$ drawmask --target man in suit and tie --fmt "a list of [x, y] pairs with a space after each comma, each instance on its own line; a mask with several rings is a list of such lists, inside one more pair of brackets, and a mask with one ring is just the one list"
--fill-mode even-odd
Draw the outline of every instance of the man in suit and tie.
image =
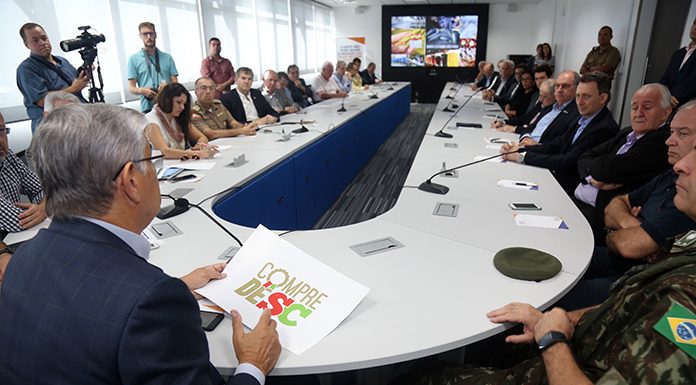
[[578, 160], [578, 171], [581, 178], [574, 191], [575, 203], [591, 225], [597, 243], [603, 244], [605, 236], [604, 227], [604, 209], [613, 197], [629, 192], [647, 182], [670, 166], [667, 160], [667, 147], [665, 142], [669, 136], [669, 128], [667, 121], [672, 111], [670, 104], [671, 96], [666, 86], [656, 83], [652, 83], [643, 86], [634, 93], [631, 100], [631, 126], [623, 129], [611, 139], [585, 152]]
[[[502, 156], [507, 160], [550, 169], [563, 189], [571, 196], [580, 180], [577, 163], [580, 156], [589, 149], [603, 143], [618, 133], [618, 126], [607, 107], [610, 96], [611, 81], [608, 76], [602, 73], [590, 73], [582, 76], [577, 87], [576, 96], [576, 103], [580, 116], [574, 127], [555, 139], [537, 145], [525, 146], [526, 153], [514, 153]], [[522, 146], [518, 143], [501, 146], [501, 153], [516, 151]]]
[[230, 92], [222, 96], [220, 100], [223, 104], [237, 121], [243, 123], [270, 124], [278, 121], [280, 114], [272, 108], [259, 89], [252, 89], [253, 77], [253, 72], [250, 68], [244, 67], [240, 67], [236, 73], [236, 88]]
[[[71, 104], [54, 111], [46, 118], [30, 148], [38, 175], [47, 191], [46, 209], [53, 219], [51, 225], [19, 248], [7, 267], [0, 297], [0, 376], [2, 384], [222, 384], [222, 378], [209, 362], [208, 345], [201, 324], [198, 305], [192, 292], [214, 279], [224, 278], [222, 263], [197, 269], [182, 278], [173, 278], [148, 262], [150, 244], [141, 234], [160, 209], [160, 191], [153, 162], [163, 155], [153, 156], [144, 131], [148, 123], [142, 114], [133, 110], [105, 104]], [[253, 331], [245, 335], [240, 315], [233, 311], [233, 344], [240, 365], [227, 384], [263, 384], [266, 376], [274, 366], [281, 350], [274, 322], [266, 310]]]
[[693, 54], [696, 49], [696, 20], [695, 18], [690, 30], [690, 36], [691, 42], [686, 46], [676, 51], [672, 56], [669, 64], [665, 72], [659, 82], [668, 87], [672, 95], [672, 106], [675, 107], [678, 105], [683, 104], [696, 97], [696, 55]]

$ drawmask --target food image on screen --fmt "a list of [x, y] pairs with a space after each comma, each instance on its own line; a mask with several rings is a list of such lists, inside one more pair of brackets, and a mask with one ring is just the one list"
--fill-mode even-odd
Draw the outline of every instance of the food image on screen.
[[477, 34], [478, 32], [478, 16], [427, 16], [426, 21], [425, 50], [425, 66], [450, 67], [474, 67], [476, 60]]
[[425, 43], [426, 30], [425, 27], [426, 18], [423, 16], [394, 16], [391, 21], [391, 65], [395, 67], [424, 67]]

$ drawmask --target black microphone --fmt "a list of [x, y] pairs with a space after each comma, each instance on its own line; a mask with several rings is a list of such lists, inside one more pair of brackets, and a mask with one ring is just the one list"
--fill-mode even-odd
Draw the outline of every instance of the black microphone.
[[[456, 73], [455, 74], [456, 84], [462, 84], [462, 83]], [[453, 90], [458, 89], [453, 86], [451, 88], [450, 86], [450, 91]]]
[[174, 200], [174, 207], [186, 208], [185, 209], [186, 212], [190, 207], [195, 207], [200, 211], [214, 223], [230, 236], [241, 246], [243, 246], [242, 242], [233, 234], [207, 212], [197, 204], [190, 203], [187, 199], [183, 198], [176, 198], [176, 199], [171, 196], [166, 194], [161, 195], [170, 198]]
[[304, 133], [309, 131], [309, 129], [304, 125], [304, 121], [302, 120], [300, 120], [299, 125], [300, 123], [301, 127], [291, 131], [294, 133]]
[[377, 94], [374, 91], [373, 92], [371, 88], [368, 88], [368, 91], [372, 94], [369, 97], [369, 99], [377, 99], [379, 98]]
[[424, 182], [419, 185], [418, 189], [427, 192], [443, 195], [449, 191], [448, 187], [440, 184], [432, 183], [432, 179], [437, 176], [442, 174], [449, 173], [459, 169], [479, 163], [499, 157], [511, 154], [518, 153], [522, 153], [526, 151], [526, 148], [522, 147], [517, 150], [504, 153], [497, 154], [493, 156], [482, 159], [475, 161], [449, 169], [443, 170], [433, 175]]
[[161, 194], [161, 197], [165, 197], [169, 198], [173, 200], [174, 204], [161, 208], [156, 217], [162, 220], [170, 218], [186, 212], [189, 208], [188, 204], [180, 204], [182, 203], [177, 204], [182, 198], [177, 199], [167, 194]]
[[434, 134], [435, 137], [452, 138], [453, 134], [445, 133], [444, 130], [447, 126], [447, 125], [456, 115], [474, 96], [482, 90], [478, 90], [470, 95], [464, 103], [455, 111], [452, 110], [446, 107], [443, 111], [448, 112], [455, 112], [446, 122], [439, 131]]
[[347, 92], [346, 95], [344, 95], [342, 99], [341, 106], [337, 111], [338, 112], [343, 112], [347, 111], [344, 106], [344, 102], [347, 95]]
[[[459, 107], [458, 105], [454, 104], [455, 100], [454, 98], [458, 93], [461, 89], [463, 85], [460, 85], [460, 86], [456, 88], [456, 93], [455, 91], [454, 97], [451, 97], [451, 92], [450, 90], [449, 94], [445, 97], [451, 99], [447, 106], [441, 111], [446, 112], [454, 112], [454, 110], [450, 109], [450, 106], [455, 109]], [[452, 90], [452, 88], [449, 89]]]

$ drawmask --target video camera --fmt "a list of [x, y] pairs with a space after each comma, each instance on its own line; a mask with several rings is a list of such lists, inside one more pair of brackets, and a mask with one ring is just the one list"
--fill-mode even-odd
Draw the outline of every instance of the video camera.
[[[98, 54], [96, 45], [105, 41], [105, 37], [103, 34], [95, 35], [87, 32], [92, 26], [82, 26], [77, 29], [83, 32], [75, 38], [66, 40], [60, 42], [60, 47], [64, 52], [68, 52], [78, 50], [83, 60], [83, 65], [78, 69], [78, 73], [83, 71], [89, 79], [89, 103], [104, 102], [103, 89], [103, 81], [98, 60]], [[97, 64], [96, 68], [99, 85], [98, 87], [93, 72], [94, 62], [96, 58]]]
[[94, 47], [99, 43], [105, 42], [105, 38], [104, 34], [94, 35], [86, 31], [92, 27], [88, 26], [82, 26], [77, 29], [83, 32], [74, 39], [68, 39], [60, 42], [60, 47], [64, 52], [68, 52], [76, 50], [85, 47], [89, 48]]

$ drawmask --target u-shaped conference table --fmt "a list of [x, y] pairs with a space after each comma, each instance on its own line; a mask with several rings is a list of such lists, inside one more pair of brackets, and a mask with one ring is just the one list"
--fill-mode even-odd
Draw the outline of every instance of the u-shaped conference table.
[[[295, 229], [281, 237], [321, 261], [371, 289], [363, 301], [332, 333], [299, 356], [284, 350], [272, 375], [286, 375], [335, 372], [380, 366], [435, 354], [475, 342], [504, 330], [507, 326], [490, 323], [485, 312], [513, 301], [526, 302], [544, 310], [572, 288], [589, 264], [593, 243], [590, 227], [547, 169], [489, 161], [459, 170], [457, 177], [437, 177], [432, 180], [450, 187], [448, 195], [435, 195], [414, 188], [440, 169], [466, 163], [478, 156], [496, 154], [499, 150], [485, 139], [493, 137], [515, 139], [514, 135], [489, 130], [491, 107], [466, 87], [447, 83], [395, 207], [368, 221], [330, 229], [307, 230], [323, 213], [409, 111], [410, 84], [392, 83], [373, 87], [379, 98], [369, 99], [370, 93], [353, 94], [344, 100], [346, 112], [337, 112], [343, 101], [336, 99], [319, 103], [298, 114], [283, 116], [281, 122], [316, 121], [306, 125], [309, 131], [281, 141], [281, 135], [301, 126], [290, 124], [269, 127], [254, 136], [218, 140], [214, 143], [224, 146], [211, 170], [194, 172], [205, 177], [195, 183], [161, 183], [162, 194], [181, 188], [193, 188], [185, 197], [194, 204], [204, 200], [203, 209], [220, 218], [225, 227], [244, 242], [259, 222], [279, 233]], [[183, 234], [169, 238], [151, 253], [150, 261], [172, 276], [180, 276], [199, 266], [216, 262], [236, 242], [196, 209], [169, 219]], [[533, 247], [551, 253], [563, 263], [562, 271], [551, 279], [540, 282], [521, 281], [505, 277], [494, 268], [493, 257], [498, 250], [513, 246]], [[212, 362], [224, 375], [231, 375], [237, 363], [231, 342], [231, 323], [228, 316], [217, 329], [207, 334]], [[509, 202], [535, 202], [543, 208], [536, 214], [562, 217], [569, 229], [555, 229], [517, 226]], [[361, 256], [349, 246], [386, 238], [403, 246]], [[538, 183], [538, 190], [507, 188], [496, 185], [500, 178]], [[433, 215], [438, 204], [448, 209], [457, 205], [456, 216]], [[455, 122], [481, 122], [485, 129], [457, 128]], [[452, 101], [445, 96], [452, 95], [459, 106], [456, 113], [441, 111]], [[247, 160], [245, 164], [228, 165], [243, 152]], [[433, 135], [442, 128], [454, 138], [441, 138]]]

